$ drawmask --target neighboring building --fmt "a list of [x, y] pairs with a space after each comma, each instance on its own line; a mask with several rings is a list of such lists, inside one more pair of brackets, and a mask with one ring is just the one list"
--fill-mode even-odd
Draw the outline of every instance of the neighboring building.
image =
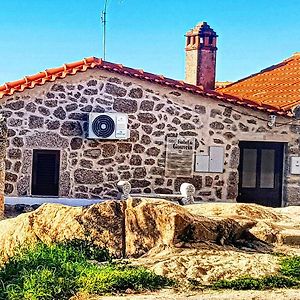
[[[277, 109], [279, 111], [285, 111], [288, 115], [293, 116], [288, 124], [290, 124], [288, 134], [288, 142], [284, 144], [286, 163], [285, 167], [288, 171], [283, 177], [283, 190], [287, 189], [287, 196], [290, 202], [300, 204], [299, 184], [300, 152], [299, 137], [300, 129], [299, 124], [300, 112], [299, 108], [300, 100], [300, 84], [299, 80], [300, 72], [300, 53], [295, 53], [293, 56], [279, 63], [238, 81], [227, 85], [217, 89], [217, 91], [230, 96], [234, 96], [246, 99], [259, 106], [264, 105]], [[252, 155], [259, 155], [254, 170], [259, 173], [262, 167], [259, 164], [264, 161], [259, 148], [264, 146], [258, 145], [255, 150], [251, 148]], [[286, 126], [287, 122], [277, 122], [274, 125], [279, 128]], [[278, 164], [276, 160], [276, 164], [271, 166], [277, 170]], [[283, 144], [278, 143], [271, 147], [278, 147]], [[257, 182], [255, 187], [260, 191]], [[243, 190], [240, 182], [240, 188], [243, 193]], [[271, 142], [265, 146], [271, 146]], [[240, 181], [243, 179], [240, 173]], [[242, 170], [242, 164], [239, 169]], [[261, 178], [259, 174], [257, 179]], [[247, 149], [243, 151], [251, 151]]]
[[300, 53], [295, 53], [293, 56], [277, 64], [262, 70], [258, 73], [252, 75], [238, 81], [219, 88], [218, 91], [230, 95], [248, 99], [259, 105], [263, 104], [268, 105], [277, 109], [286, 111], [300, 104], [300, 83], [299, 79], [300, 75]]
[[[198, 199], [209, 201], [236, 201], [253, 202], [273, 206], [300, 203], [299, 194], [300, 190], [297, 159], [293, 158], [294, 167], [291, 174], [291, 157], [300, 155], [299, 144], [300, 122], [293, 118], [292, 106], [284, 107], [228, 95], [224, 93], [204, 89], [200, 86], [214, 88], [216, 55], [216, 33], [205, 23], [201, 23], [187, 34], [187, 54], [186, 77], [190, 84], [92, 58], [45, 71], [15, 82], [8, 83], [0, 87], [1, 110], [7, 118], [8, 124], [9, 144], [6, 162], [6, 194], [14, 196], [48, 195], [75, 198], [94, 198], [116, 194], [116, 183], [120, 180], [129, 180], [135, 192], [150, 193], [171, 193], [178, 191], [181, 183], [190, 182], [195, 185]], [[115, 112], [128, 114], [130, 138], [125, 140], [88, 139], [90, 112], [109, 114]]]

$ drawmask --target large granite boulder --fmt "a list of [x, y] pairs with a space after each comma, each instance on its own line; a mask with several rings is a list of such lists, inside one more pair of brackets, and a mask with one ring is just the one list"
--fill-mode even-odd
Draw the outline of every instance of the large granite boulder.
[[124, 202], [108, 201], [101, 204], [93, 205], [87, 208], [66, 206], [57, 204], [44, 204], [35, 211], [19, 215], [18, 217], [4, 220], [0, 222], [0, 250], [3, 254], [5, 259], [14, 253], [15, 249], [21, 246], [32, 245], [39, 242], [52, 243], [75, 239], [87, 239], [92, 240], [100, 246], [108, 248], [111, 252], [117, 256], [121, 256], [123, 247], [122, 242], [122, 217], [124, 214]]
[[142, 199], [130, 199], [126, 201], [109, 201], [87, 207], [72, 207], [55, 204], [44, 204], [35, 211], [23, 214], [15, 218], [0, 221], [0, 249], [5, 258], [13, 254], [14, 250], [20, 246], [40, 242], [51, 243], [74, 239], [88, 239], [94, 241], [97, 245], [108, 248], [116, 257], [126, 256], [131, 257], [139, 257], [155, 247], [182, 247], [203, 242], [222, 244], [232, 243], [246, 236], [253, 223], [252, 221], [245, 222], [241, 225], [230, 218], [218, 220], [192, 214], [186, 208], [165, 200]]
[[254, 223], [250, 221], [240, 224], [231, 219], [214, 220], [200, 215], [195, 215], [189, 212], [185, 207], [161, 200], [134, 199], [127, 201], [126, 216], [126, 252], [128, 256], [138, 257], [146, 253], [157, 246], [162, 247], [182, 247], [205, 242], [209, 242], [221, 244], [228, 244], [233, 243], [242, 238], [248, 237], [248, 230]]
[[282, 208], [274, 208], [266, 207], [254, 204], [232, 203], [209, 203], [202, 205], [191, 205], [187, 206], [187, 210], [193, 214], [205, 216], [216, 220], [232, 218], [241, 225], [246, 224], [250, 221], [254, 223], [249, 232], [255, 236], [256, 238], [265, 242], [280, 245], [292, 245], [300, 246], [300, 206], [293, 206]]

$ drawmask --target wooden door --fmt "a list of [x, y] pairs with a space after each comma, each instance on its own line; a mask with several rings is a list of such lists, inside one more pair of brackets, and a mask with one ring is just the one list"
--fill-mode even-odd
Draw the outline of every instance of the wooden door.
[[59, 192], [59, 175], [60, 155], [60, 151], [56, 150], [34, 150], [33, 153], [32, 181], [32, 195], [41, 196], [58, 196]]

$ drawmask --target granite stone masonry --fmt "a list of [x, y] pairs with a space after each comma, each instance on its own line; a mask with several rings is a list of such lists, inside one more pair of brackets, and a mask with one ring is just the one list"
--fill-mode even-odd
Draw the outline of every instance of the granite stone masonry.
[[[11, 179], [13, 182], [16, 178], [15, 179], [16, 174], [6, 173], [5, 167], [5, 160], [7, 149], [7, 124], [6, 120], [2, 114], [0, 114], [0, 217], [2, 217], [4, 213], [4, 196], [5, 184], [6, 178], [10, 175], [11, 175]], [[19, 171], [19, 167], [17, 168], [17, 172]]]
[[[7, 119], [8, 129], [8, 150], [5, 162], [6, 170], [5, 194], [12, 196], [32, 196], [32, 176], [33, 154], [35, 149], [60, 150], [59, 196], [66, 197], [95, 198], [117, 194], [117, 181], [128, 180], [134, 192], [143, 193], [167, 193], [178, 192], [182, 182], [192, 183], [196, 187], [195, 200], [214, 201], [236, 201], [238, 194], [238, 186], [239, 176], [238, 169], [240, 158], [239, 141], [276, 141], [285, 143], [285, 159], [288, 163], [290, 156], [300, 155], [299, 140], [300, 125], [296, 120], [290, 125], [291, 119], [277, 116], [278, 126], [268, 127], [268, 113], [232, 104], [152, 83], [102, 70], [93, 69], [39, 86], [1, 99], [0, 110]], [[221, 146], [224, 151], [224, 169], [221, 173], [198, 172], [192, 171], [189, 177], [166, 177], [166, 142], [168, 137], [195, 137], [195, 154], [208, 154], [210, 146]], [[88, 128], [88, 116], [90, 112], [120, 112], [128, 114], [129, 122], [130, 138], [124, 141], [92, 140], [87, 138]], [[299, 176], [290, 174], [287, 163], [284, 172], [283, 204], [300, 204], [298, 196], [300, 192]]]

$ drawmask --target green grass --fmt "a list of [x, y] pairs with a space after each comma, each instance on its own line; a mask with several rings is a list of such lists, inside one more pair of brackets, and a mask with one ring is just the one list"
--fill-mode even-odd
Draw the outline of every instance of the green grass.
[[214, 283], [213, 287], [219, 289], [223, 289], [246, 290], [263, 290], [273, 288], [283, 288], [294, 287], [299, 285], [299, 281], [292, 278], [279, 275], [272, 275], [270, 276], [266, 276], [259, 278], [247, 277], [249, 276], [242, 277], [232, 280], [220, 280]]
[[297, 279], [300, 280], [300, 256], [293, 256], [295, 257], [288, 258], [284, 258], [281, 260], [281, 264], [280, 273], [282, 273], [284, 275], [292, 277]]
[[285, 257], [280, 260], [280, 268], [278, 274], [261, 277], [257, 278], [246, 276], [231, 280], [220, 280], [213, 283], [212, 287], [216, 289], [223, 289], [246, 290], [262, 290], [274, 288], [288, 288], [295, 287], [300, 288], [300, 256], [295, 256], [293, 257]]
[[[113, 264], [106, 250], [100, 249], [87, 242], [82, 242], [77, 240], [69, 243], [48, 246], [43, 244], [40, 244], [33, 248], [21, 251], [11, 258], [0, 271], [0, 299], [18, 300], [23, 299], [38, 300], [36, 299], [50, 300], [57, 299], [62, 300], [67, 299], [79, 292], [83, 292], [97, 294], [122, 292], [129, 288], [136, 291], [158, 289], [171, 283], [168, 279], [157, 275], [142, 267], [132, 267], [124, 265]], [[107, 262], [104, 264], [94, 264], [89, 261], [90, 259]]]

